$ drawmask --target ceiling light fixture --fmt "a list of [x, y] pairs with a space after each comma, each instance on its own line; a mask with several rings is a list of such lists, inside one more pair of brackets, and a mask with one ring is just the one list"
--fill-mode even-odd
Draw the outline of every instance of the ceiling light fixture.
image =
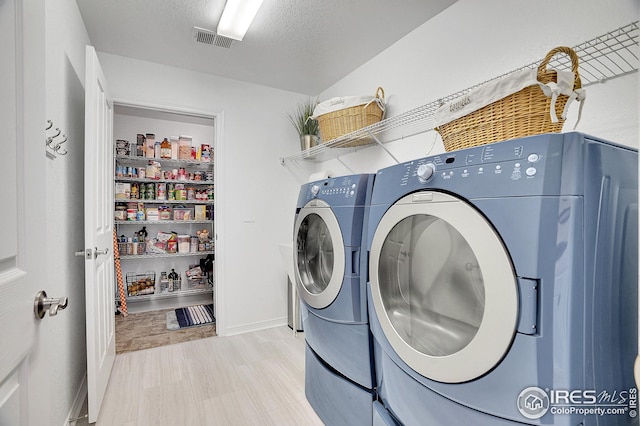
[[261, 5], [264, 0], [227, 0], [217, 28], [217, 34], [236, 40], [241, 41], [246, 33]]

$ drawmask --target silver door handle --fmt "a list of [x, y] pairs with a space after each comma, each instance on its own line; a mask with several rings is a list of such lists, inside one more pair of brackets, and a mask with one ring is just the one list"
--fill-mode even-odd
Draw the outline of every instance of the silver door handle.
[[34, 302], [34, 311], [36, 318], [43, 319], [47, 311], [49, 312], [49, 316], [56, 316], [59, 310], [63, 310], [67, 307], [68, 303], [68, 297], [56, 298], [48, 298], [46, 293], [44, 290], [37, 293]]
[[98, 250], [97, 246], [94, 250], [94, 258], [97, 258], [98, 255], [104, 255], [108, 254], [109, 250], [109, 248], [105, 248], [104, 250]]

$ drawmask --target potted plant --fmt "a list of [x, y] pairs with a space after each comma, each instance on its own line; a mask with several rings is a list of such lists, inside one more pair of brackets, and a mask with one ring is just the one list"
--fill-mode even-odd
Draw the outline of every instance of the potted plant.
[[287, 115], [289, 120], [297, 131], [300, 137], [301, 149], [305, 151], [319, 144], [319, 126], [317, 120], [311, 118], [314, 110], [318, 102], [317, 99], [308, 98], [305, 102], [300, 103], [295, 110]]

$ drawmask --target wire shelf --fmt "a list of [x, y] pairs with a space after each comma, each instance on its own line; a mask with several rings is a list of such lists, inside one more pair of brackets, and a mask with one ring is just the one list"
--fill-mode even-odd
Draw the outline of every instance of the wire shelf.
[[[294, 160], [308, 160], [318, 162], [325, 161], [356, 150], [370, 147], [371, 145], [348, 148], [344, 146], [361, 138], [372, 138], [385, 150], [383, 144], [414, 136], [434, 129], [434, 113], [442, 104], [459, 97], [487, 83], [525, 69], [537, 68], [542, 60], [537, 61], [496, 77], [390, 118], [383, 119], [379, 122], [304, 151], [282, 158], [281, 164]], [[579, 71], [583, 87], [637, 72], [639, 59], [638, 44], [638, 20], [629, 24], [587, 41], [573, 47], [580, 60]], [[549, 67], [562, 71], [571, 70], [570, 59], [558, 55], [549, 62]]]

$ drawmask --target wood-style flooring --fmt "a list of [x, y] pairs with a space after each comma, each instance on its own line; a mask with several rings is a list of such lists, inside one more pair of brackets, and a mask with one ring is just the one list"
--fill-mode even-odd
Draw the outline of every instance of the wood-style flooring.
[[121, 315], [116, 315], [115, 323], [116, 335], [116, 354], [151, 348], [183, 342], [214, 336], [216, 335], [216, 328], [215, 324], [194, 327], [176, 330], [166, 330], [166, 313], [174, 309], [166, 309], [154, 311], [129, 314], [128, 316]]
[[[272, 425], [276, 426], [291, 425], [323, 425], [304, 396], [304, 334], [298, 333], [295, 337], [287, 325], [275, 328], [226, 337], [211, 337], [142, 350], [123, 353], [117, 355], [97, 423], [98, 426], [171, 426], [180, 425], [197, 426]], [[86, 426], [86, 420], [76, 422], [76, 426]]]

